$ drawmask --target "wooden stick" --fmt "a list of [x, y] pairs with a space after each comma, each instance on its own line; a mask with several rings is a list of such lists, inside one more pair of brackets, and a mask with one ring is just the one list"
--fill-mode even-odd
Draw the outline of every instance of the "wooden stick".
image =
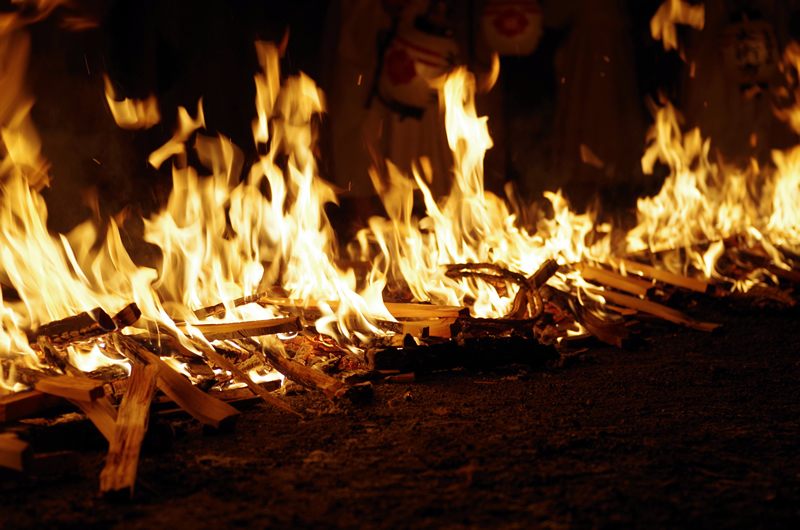
[[587, 281], [591, 281], [629, 293], [639, 296], [646, 296], [650, 294], [654, 291], [654, 285], [650, 282], [630, 276], [624, 276], [614, 272], [580, 263], [575, 266], [580, 272], [581, 276]]
[[159, 367], [157, 385], [160, 390], [166, 394], [179, 406], [197, 420], [218, 429], [233, 426], [240, 413], [235, 408], [204, 393], [156, 355], [132, 338], [118, 333], [113, 336], [112, 340], [118, 350], [125, 355], [142, 363], [155, 365]]
[[188, 325], [200, 332], [208, 341], [219, 340], [230, 340], [257, 336], [296, 332], [302, 330], [302, 325], [298, 316], [282, 318], [252, 321], [229, 322], [213, 323], [179, 324], [178, 328], [184, 331]]
[[679, 311], [654, 302], [637, 298], [619, 293], [589, 288], [588, 291], [594, 294], [599, 295], [617, 305], [632, 308], [653, 315], [657, 316], [671, 322], [684, 325], [690, 328], [706, 332], [710, 332], [722, 325], [720, 324], [698, 321], [687, 315]]
[[631, 260], [610, 257], [607, 262], [616, 268], [624, 268], [626, 272], [640, 274], [643, 276], [668, 284], [702, 293], [706, 293], [709, 288], [708, 282], [674, 274], [668, 271], [657, 268]]
[[100, 492], [105, 495], [125, 493], [132, 499], [134, 490], [140, 450], [147, 428], [151, 400], [154, 393], [158, 372], [158, 365], [134, 365], [132, 369], [126, 393], [122, 400], [118, 413], [116, 435], [110, 445], [105, 466], [100, 475]]
[[[415, 303], [385, 303], [386, 308], [393, 317], [398, 318], [455, 318], [469, 315], [469, 308], [460, 306], [450, 306]], [[307, 301], [283, 298], [261, 298], [258, 302], [267, 305], [273, 305], [286, 310], [307, 311], [320, 312], [320, 301], [311, 300]], [[339, 308], [339, 301], [327, 301], [327, 303], [334, 312]]]
[[0, 436], [0, 466], [21, 472], [25, 470], [31, 459], [32, 452], [28, 443], [18, 439], [17, 434], [9, 433], [2, 433]]
[[86, 401], [92, 401], [101, 398], [105, 395], [103, 382], [80, 377], [62, 376], [37, 376], [33, 382], [34, 389], [49, 394], [71, 400]]
[[19, 392], [0, 397], [0, 422], [5, 422], [12, 421], [41, 412], [59, 405], [67, 403], [65, 400], [56, 396], [52, 396], [36, 390]]

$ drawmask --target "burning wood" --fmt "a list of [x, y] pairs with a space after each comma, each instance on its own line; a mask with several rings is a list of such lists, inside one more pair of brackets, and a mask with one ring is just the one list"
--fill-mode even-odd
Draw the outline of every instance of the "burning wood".
[[179, 324], [179, 328], [183, 330], [190, 325], [195, 330], [201, 333], [208, 341], [240, 339], [255, 336], [262, 336], [296, 332], [302, 330], [302, 325], [298, 317], [287, 317], [267, 320], [215, 323]]

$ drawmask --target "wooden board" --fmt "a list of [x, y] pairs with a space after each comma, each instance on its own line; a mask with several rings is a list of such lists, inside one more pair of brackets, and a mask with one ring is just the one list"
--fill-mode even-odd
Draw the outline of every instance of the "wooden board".
[[109, 452], [107, 456], [105, 466], [100, 475], [100, 492], [106, 496], [123, 494], [131, 498], [133, 496], [141, 444], [146, 433], [149, 415], [150, 405], [155, 389], [159, 369], [157, 365], [134, 365], [132, 369], [127, 390], [119, 408], [115, 435], [110, 443]]
[[105, 395], [104, 386], [103, 382], [82, 377], [60, 376], [38, 376], [33, 384], [35, 390], [70, 400], [91, 401], [101, 398]]
[[[469, 308], [461, 306], [452, 306], [415, 303], [385, 303], [386, 308], [394, 318], [456, 318], [462, 316], [469, 316]], [[319, 301], [311, 300], [307, 301], [282, 298], [265, 298], [260, 298], [259, 303], [276, 306], [285, 310], [295, 310], [299, 311], [306, 310], [320, 312]], [[334, 312], [339, 308], [339, 301], [327, 301], [325, 302]]]
[[[192, 328], [200, 332], [208, 341], [219, 340], [231, 340], [255, 336], [270, 335], [282, 333], [290, 333], [302, 330], [302, 325], [298, 317], [287, 317], [283, 318], [249, 321], [190, 324]], [[187, 324], [178, 324], [179, 329], [185, 332]]]
[[11, 394], [0, 397], [0, 422], [5, 422], [12, 421], [41, 412], [53, 407], [68, 403], [64, 399], [35, 390], [30, 390]]

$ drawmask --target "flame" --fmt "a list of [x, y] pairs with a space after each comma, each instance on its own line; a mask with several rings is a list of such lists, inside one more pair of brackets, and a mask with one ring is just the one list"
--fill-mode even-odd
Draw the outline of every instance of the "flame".
[[104, 74], [105, 93], [106, 99], [113, 117], [118, 126], [124, 129], [132, 130], [141, 129], [148, 129], [158, 123], [159, 123], [161, 118], [156, 97], [152, 94], [145, 100], [132, 99], [126, 98], [122, 101], [116, 101], [114, 88], [108, 76]]
[[702, 30], [705, 22], [705, 10], [704, 3], [694, 6], [682, 0], [666, 0], [659, 8], [651, 20], [650, 28], [652, 37], [656, 40], [662, 40], [665, 51], [678, 48], [678, 42], [676, 24], [688, 25], [698, 30]]
[[[374, 168], [370, 175], [388, 213], [388, 220], [376, 217], [369, 220], [369, 229], [359, 233], [357, 258], [369, 258], [373, 244], [379, 248], [372, 276], [404, 279], [416, 300], [452, 305], [469, 304], [476, 316], [497, 317], [508, 313], [517, 286], [506, 286], [507, 293], [502, 297], [496, 288], [480, 280], [448, 278], [444, 265], [459, 263], [493, 263], [527, 275], [532, 274], [546, 259], [555, 258], [561, 263], [572, 263], [585, 257], [600, 259], [610, 251], [610, 238], [600, 238], [597, 244], [587, 244], [587, 237], [597, 228], [591, 213], [578, 216], [569, 211], [568, 203], [560, 193], [546, 193], [554, 211], [554, 218], [541, 218], [535, 234], [519, 226], [504, 200], [484, 190], [483, 163], [485, 153], [492, 145], [485, 117], [478, 117], [474, 107], [475, 79], [465, 68], [458, 68], [448, 75], [439, 95], [444, 109], [447, 138], [455, 159], [453, 184], [449, 195], [438, 205], [427, 184], [431, 177], [423, 164], [413, 170], [413, 180], [405, 176], [389, 161], [385, 177]], [[420, 220], [412, 215], [415, 189], [421, 191], [428, 216]]]

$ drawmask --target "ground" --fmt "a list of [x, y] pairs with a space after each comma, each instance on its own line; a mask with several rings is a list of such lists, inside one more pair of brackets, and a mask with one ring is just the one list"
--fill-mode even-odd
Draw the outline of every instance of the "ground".
[[377, 384], [372, 402], [345, 410], [332, 410], [322, 396], [312, 393], [286, 398], [308, 417], [302, 421], [259, 404], [243, 412], [234, 433], [214, 435], [187, 418], [155, 419], [139, 467], [139, 480], [132, 503], [113, 503], [96, 496], [104, 454], [103, 442], [85, 421], [69, 428], [83, 431], [80, 468], [53, 479], [5, 480], [0, 491], [1, 528], [229, 528], [234, 527], [399, 528], [798, 528], [800, 521], [800, 385], [800, 326], [796, 326], [798, 312], [731, 311], [716, 301], [699, 310], [725, 326], [711, 334], [658, 325], [644, 326], [641, 344], [628, 350], [595, 346], [558, 367], [507, 366], [490, 370], [453, 370], [419, 375], [413, 384]]

